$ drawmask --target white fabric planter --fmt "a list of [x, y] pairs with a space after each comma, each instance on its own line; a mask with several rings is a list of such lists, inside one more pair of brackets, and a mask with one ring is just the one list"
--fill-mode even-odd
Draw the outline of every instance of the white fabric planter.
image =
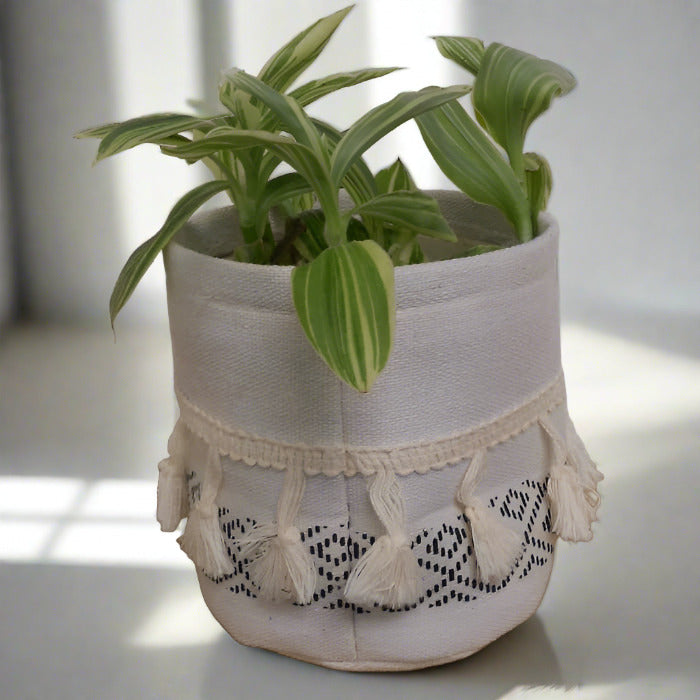
[[[165, 252], [176, 389], [181, 414], [160, 469], [158, 517], [164, 530], [172, 530], [190, 513], [180, 545], [196, 563], [203, 595], [214, 616], [237, 641], [333, 668], [353, 670], [402, 670], [444, 663], [473, 653], [531, 616], [543, 597], [551, 571], [556, 535], [572, 541], [590, 539], [599, 499], [595, 488], [600, 477], [568, 419], [560, 358], [556, 222], [546, 214], [541, 217], [542, 234], [529, 243], [479, 256], [396, 269], [397, 326], [393, 355], [370, 393], [360, 395], [337, 379], [314, 352], [295, 317], [290, 290], [290, 268], [247, 265], [212, 257], [227, 252], [236, 213], [230, 208], [195, 217]], [[499, 215], [457, 193], [435, 193], [448, 220], [461, 237], [489, 229], [495, 237], [504, 225]]]

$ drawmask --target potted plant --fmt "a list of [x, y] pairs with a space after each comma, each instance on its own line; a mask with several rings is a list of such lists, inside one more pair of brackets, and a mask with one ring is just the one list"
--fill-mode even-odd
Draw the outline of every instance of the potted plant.
[[[157, 114], [86, 130], [77, 136], [99, 138], [98, 160], [144, 143], [158, 144], [165, 155], [206, 163], [215, 177], [179, 199], [160, 231], [130, 255], [109, 301], [112, 322], [155, 257], [164, 252], [179, 417], [159, 469], [158, 518], [163, 530], [172, 531], [188, 518], [179, 544], [196, 565], [202, 592], [213, 614], [236, 640], [330, 667], [352, 670], [391, 670], [423, 667], [467, 656], [529, 617], [538, 607], [550, 576], [555, 539], [589, 540], [599, 501], [599, 474], [568, 418], [560, 359], [557, 271], [557, 223], [545, 210], [552, 180], [545, 158], [523, 150], [527, 128], [555, 97], [574, 88], [574, 78], [563, 68], [508, 47], [467, 38], [435, 37], [438, 50], [474, 75], [473, 86], [429, 87], [401, 94], [368, 112], [344, 131], [306, 114], [304, 107], [325, 94], [392, 72], [392, 67], [333, 74], [289, 89], [321, 52], [351, 7], [314, 22], [273, 55], [256, 77], [235, 68], [222, 76], [219, 96], [226, 111], [213, 115]], [[400, 159], [374, 175], [361, 155], [394, 127], [414, 118], [431, 154], [460, 191], [421, 192]], [[226, 191], [234, 205], [192, 217], [204, 201]], [[457, 100], [470, 91], [478, 125]]]

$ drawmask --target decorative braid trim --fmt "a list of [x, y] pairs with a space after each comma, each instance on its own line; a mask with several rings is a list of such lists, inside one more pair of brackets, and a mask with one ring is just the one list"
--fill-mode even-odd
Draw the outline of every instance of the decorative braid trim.
[[221, 454], [250, 465], [284, 470], [289, 468], [302, 469], [307, 476], [322, 474], [333, 477], [342, 474], [349, 476], [360, 474], [367, 476], [377, 473], [379, 469], [388, 469], [396, 474], [424, 473], [463, 461], [473, 456], [476, 452], [499, 444], [523, 432], [546, 414], [565, 401], [566, 396], [563, 374], [559, 373], [555, 380], [521, 405], [504, 413], [495, 419], [465, 431], [435, 440], [383, 448], [319, 446], [286, 443], [272, 440], [238, 429], [226, 426], [205, 412], [181, 393], [177, 392], [182, 419], [191, 431], [210, 445], [216, 447]]

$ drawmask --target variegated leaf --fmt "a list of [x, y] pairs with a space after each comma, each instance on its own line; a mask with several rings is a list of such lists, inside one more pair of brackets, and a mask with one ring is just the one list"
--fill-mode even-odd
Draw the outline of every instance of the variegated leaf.
[[437, 164], [449, 179], [471, 198], [478, 202], [495, 206], [501, 210], [512, 223], [520, 241], [530, 240], [532, 233], [528, 200], [513, 172], [496, 147], [462, 107], [455, 101], [417, 117], [417, 122], [424, 140]]
[[449, 36], [436, 36], [432, 38], [436, 41], [437, 47], [441, 54], [467, 70], [474, 76], [478, 74], [480, 66], [485, 50], [483, 41], [477, 38]]
[[268, 181], [263, 192], [263, 194], [257, 205], [257, 209], [266, 216], [268, 211], [274, 206], [277, 206], [287, 199], [296, 198], [311, 191], [311, 187], [306, 179], [297, 173], [286, 173]]
[[419, 115], [466, 94], [471, 89], [467, 86], [453, 86], [448, 88], [428, 87], [419, 91], [399, 93], [396, 97], [371, 110], [355, 122], [344, 134], [337, 146], [332, 157], [331, 175], [334, 183], [339, 184], [354, 161], [376, 142], [399, 125]]
[[421, 191], [398, 191], [379, 195], [373, 199], [355, 207], [352, 211], [353, 214], [368, 215], [398, 227], [409, 230], [415, 234], [455, 242], [457, 238], [442, 215], [436, 200]]
[[258, 146], [264, 146], [294, 168], [311, 186], [327, 216], [327, 233], [329, 246], [342, 242], [345, 228], [340, 220], [337, 205], [337, 190], [331, 183], [325, 164], [312, 149], [286, 136], [263, 131], [251, 131], [221, 128], [206, 137], [186, 146], [166, 149], [168, 153], [187, 159], [207, 157], [218, 151], [242, 149]]
[[319, 79], [313, 80], [291, 91], [288, 95], [293, 98], [302, 106], [306, 106], [325, 96], [338, 90], [380, 77], [401, 69], [397, 67], [389, 67], [387, 68], [370, 68], [332, 74]]
[[133, 292], [138, 283], [157, 256], [177, 232], [202, 205], [216, 194], [228, 188], [228, 182], [215, 180], [199, 186], [184, 195], [174, 206], [160, 230], [152, 237], [137, 248], [131, 255], [121, 271], [111, 295], [109, 306], [111, 323], [114, 325], [115, 318]]
[[418, 189], [410, 173], [399, 157], [393, 164], [379, 171], [375, 176], [375, 180], [378, 192], [382, 194], [399, 191], [413, 191]]
[[295, 269], [292, 274], [292, 288], [294, 303], [303, 328], [309, 340], [321, 357], [340, 378], [361, 392], [367, 392], [388, 360], [392, 347], [395, 323], [394, 284], [394, 269], [388, 254], [374, 242], [369, 240], [349, 242], [323, 251], [313, 262]]
[[[281, 125], [283, 130], [289, 133], [300, 143], [309, 147], [320, 157], [325, 157], [325, 150], [321, 145], [319, 132], [311, 120], [298, 103], [293, 99], [276, 91], [257, 78], [235, 68], [225, 74], [220, 87], [220, 94], [232, 90], [243, 90], [259, 100], [272, 112]], [[279, 127], [273, 131], [280, 131]], [[272, 129], [260, 129], [269, 131]]]
[[531, 123], [550, 106], [552, 100], [555, 96], [568, 94], [575, 86], [577, 81], [570, 72], [558, 64], [497, 43], [492, 43], [487, 48], [482, 59], [480, 69], [475, 79], [472, 97], [475, 110], [484, 126], [496, 141], [506, 150], [512, 166], [519, 180], [524, 188], [523, 147], [526, 133]]
[[349, 6], [320, 19], [302, 31], [274, 54], [265, 64], [258, 75], [259, 79], [279, 92], [285, 91], [304, 70], [313, 63], [323, 50], [339, 25], [351, 10], [353, 6]]
[[[161, 145], [173, 143], [170, 139], [183, 131], [190, 131], [195, 128], [207, 130], [215, 125], [212, 121], [189, 115], [165, 113], [149, 115], [128, 120], [118, 124], [103, 136], [98, 148], [96, 162], [139, 145], [147, 143], [153, 143]], [[83, 134], [91, 135], [94, 129], [78, 134], [78, 138]], [[181, 139], [175, 139], [176, 144]]]

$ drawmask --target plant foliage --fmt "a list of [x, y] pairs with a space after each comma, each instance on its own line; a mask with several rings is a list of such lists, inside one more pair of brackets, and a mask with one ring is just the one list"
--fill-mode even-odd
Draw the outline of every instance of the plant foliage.
[[[471, 90], [470, 86], [430, 87], [401, 93], [366, 113], [344, 131], [306, 114], [305, 107], [330, 93], [387, 75], [398, 68], [370, 68], [336, 73], [292, 87], [324, 49], [351, 7], [319, 19], [275, 52], [255, 77], [235, 67], [224, 74], [219, 87], [220, 114], [158, 113], [87, 129], [75, 136], [99, 139], [96, 162], [143, 144], [156, 144], [164, 154], [191, 163], [202, 161], [215, 179], [188, 192], [176, 203], [161, 229], [133, 252], [120, 273], [109, 303], [112, 324], [148, 268], [189, 217], [213, 196], [225, 191], [237, 209], [242, 241], [234, 250], [233, 259], [252, 263], [292, 265], [292, 293], [299, 320], [311, 344], [335, 374], [360, 391], [368, 391], [390, 357], [394, 330], [394, 267], [426, 261], [420, 238], [428, 237], [457, 242], [434, 199], [419, 190], [400, 159], [374, 175], [362, 157], [366, 150], [402, 123], [415, 118], [425, 142], [440, 168], [471, 198], [500, 208], [513, 225], [515, 240], [526, 241], [537, 232], [537, 216], [546, 206], [552, 183], [550, 166], [540, 154], [522, 152], [526, 131], [532, 121], [548, 107], [553, 97], [570, 91], [576, 82], [564, 68], [498, 44], [485, 45], [480, 40], [460, 37], [434, 37], [440, 52], [475, 75], [472, 97], [478, 125], [457, 101]], [[468, 250], [455, 249], [454, 257], [487, 253], [499, 246], [474, 242]], [[273, 209], [284, 214], [284, 235], [275, 239], [270, 221]], [[352, 204], [342, 209], [340, 191], [346, 191]], [[292, 170], [279, 175], [281, 163]]]

